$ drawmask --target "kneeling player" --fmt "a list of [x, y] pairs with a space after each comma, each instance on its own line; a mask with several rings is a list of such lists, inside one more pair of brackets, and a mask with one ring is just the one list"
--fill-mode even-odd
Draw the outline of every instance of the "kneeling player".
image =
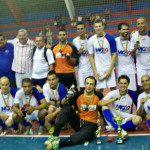
[[[121, 128], [124, 129], [123, 131], [122, 129], [122, 133], [125, 133], [126, 136], [127, 134], [124, 130], [129, 130], [134, 129], [137, 125], [141, 123], [142, 119], [140, 116], [135, 115], [131, 114], [132, 111], [132, 107], [133, 103], [137, 104], [137, 93], [134, 91], [128, 90], [128, 86], [130, 82], [130, 79], [125, 75], [121, 75], [118, 79], [118, 81], [119, 89], [109, 92], [99, 103], [99, 105], [103, 106], [102, 109], [105, 118], [108, 122], [110, 124], [117, 130], [118, 129], [118, 125], [116, 123], [113, 118], [117, 116], [116, 108], [118, 107], [120, 110], [119, 115], [124, 118], [122, 123]], [[112, 103], [113, 107], [111, 111], [107, 105], [110, 103]]]
[[147, 123], [150, 130], [150, 76], [146, 75], [145, 75], [143, 76], [142, 76], [141, 80], [141, 84], [144, 91], [144, 92], [140, 94], [138, 98], [137, 111], [137, 115], [139, 115], [144, 118], [146, 117]]
[[46, 101], [42, 93], [39, 93], [36, 88], [32, 88], [32, 81], [28, 78], [26, 78], [22, 80], [22, 89], [18, 90], [16, 94], [13, 109], [15, 113], [14, 118], [14, 120], [17, 122], [23, 123], [23, 126], [24, 124], [26, 131], [25, 130], [24, 134], [33, 134], [32, 127], [31, 129], [31, 125], [29, 122], [33, 120], [36, 120], [40, 122], [40, 125], [38, 133], [39, 135], [43, 134], [43, 130], [44, 122], [46, 114], [46, 112], [42, 109], [44, 109], [48, 106], [47, 105]]

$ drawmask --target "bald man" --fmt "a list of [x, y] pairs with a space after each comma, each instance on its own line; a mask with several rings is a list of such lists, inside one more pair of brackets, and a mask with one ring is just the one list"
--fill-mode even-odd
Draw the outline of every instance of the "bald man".
[[4, 76], [0, 80], [1, 89], [0, 90], [0, 126], [2, 126], [3, 132], [5, 135], [6, 133], [6, 129], [5, 131], [6, 126], [9, 127], [11, 127], [14, 123], [13, 119], [12, 118], [13, 114], [13, 110], [14, 98], [17, 91], [18, 90], [14, 88], [10, 88], [10, 83], [8, 78]]
[[141, 84], [144, 91], [144, 92], [139, 95], [138, 98], [137, 111], [137, 115], [141, 116], [146, 118], [149, 129], [150, 129], [150, 76], [146, 75], [142, 76], [141, 80]]

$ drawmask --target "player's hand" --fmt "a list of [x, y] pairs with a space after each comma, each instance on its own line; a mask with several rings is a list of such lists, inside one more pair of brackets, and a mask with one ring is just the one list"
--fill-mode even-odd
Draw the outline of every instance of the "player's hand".
[[121, 95], [116, 95], [114, 98], [114, 100], [120, 100], [121, 99]]
[[100, 76], [98, 72], [96, 71], [95, 70], [94, 75], [98, 80]]
[[18, 113], [19, 118], [20, 117], [23, 117], [23, 114], [21, 110], [19, 108]]
[[83, 48], [80, 48], [78, 51], [79, 56], [83, 51]]
[[141, 98], [140, 101], [141, 104], [143, 104], [148, 101], [147, 100], [146, 98]]
[[136, 51], [139, 47], [140, 49], [140, 47], [139, 43], [135, 43], [137, 44], [134, 44], [134, 48]]
[[110, 78], [109, 77], [111, 74], [111, 70], [110, 69], [105, 72], [106, 74], [106, 78]]
[[42, 86], [36, 85], [36, 89], [37, 89], [39, 93], [42, 93], [43, 91], [41, 87]]
[[28, 107], [24, 110], [29, 114], [32, 113], [34, 111], [34, 107], [30, 107], [32, 106]]

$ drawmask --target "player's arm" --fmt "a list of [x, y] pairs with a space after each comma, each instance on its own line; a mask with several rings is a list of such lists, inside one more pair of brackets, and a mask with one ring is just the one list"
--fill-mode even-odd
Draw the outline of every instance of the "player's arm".
[[17, 103], [16, 102], [13, 106], [13, 110], [18, 116], [23, 117], [23, 114], [19, 108], [19, 104]]
[[140, 101], [140, 107], [138, 109], [136, 114], [140, 116], [143, 116], [145, 112], [143, 108], [144, 105], [147, 100], [146, 98], [141, 98]]
[[113, 98], [109, 99], [104, 100], [106, 99], [103, 99], [98, 102], [98, 106], [104, 106], [112, 102], [120, 99], [121, 97], [121, 95], [117, 95]]
[[51, 64], [50, 63], [49, 70], [51, 70], [49, 71], [54, 70], [55, 65], [53, 64], [55, 63]]
[[106, 77], [108, 78], [110, 75], [112, 71], [112, 70], [114, 67], [117, 57], [117, 52], [113, 53], [112, 54], [112, 58], [110, 67], [106, 72]]

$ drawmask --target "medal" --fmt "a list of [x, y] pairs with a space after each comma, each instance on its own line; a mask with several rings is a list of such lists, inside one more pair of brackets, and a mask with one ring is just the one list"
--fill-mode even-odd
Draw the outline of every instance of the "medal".
[[85, 109], [85, 111], [86, 111], [90, 110], [88, 108], [88, 105]]
[[60, 48], [59, 52], [62, 53], [62, 50]]

